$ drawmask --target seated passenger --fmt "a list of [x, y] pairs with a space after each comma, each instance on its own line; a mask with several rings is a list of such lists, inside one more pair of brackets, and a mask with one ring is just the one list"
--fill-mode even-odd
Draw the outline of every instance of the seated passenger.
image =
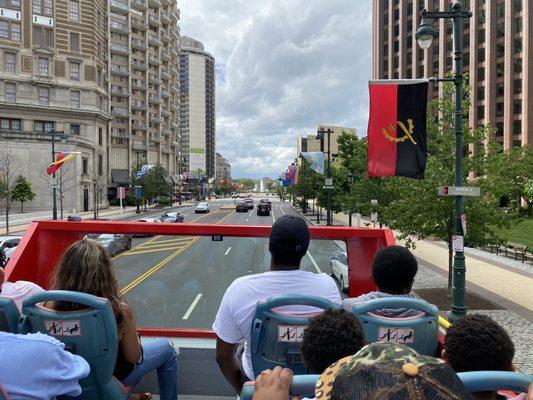
[[[489, 317], [481, 314], [473, 314], [461, 317], [448, 329], [442, 357], [456, 372], [481, 371], [514, 371], [513, 360], [515, 351], [513, 342], [506, 331], [497, 323]], [[506, 399], [495, 392], [482, 392], [474, 394], [477, 399]]]
[[327, 310], [317, 316], [310, 319], [309, 324], [304, 333], [301, 348], [302, 357], [304, 364], [309, 370], [309, 374], [320, 374], [330, 365], [336, 361], [347, 356], [357, 353], [366, 343], [363, 330], [356, 316], [352, 313], [342, 310]]
[[[336, 303], [341, 303], [341, 298], [336, 283], [331, 277], [324, 273], [318, 274], [300, 270], [300, 264], [307, 251], [310, 239], [308, 227], [304, 220], [299, 217], [286, 215], [278, 218], [271, 228], [269, 239], [269, 250], [271, 254], [270, 271], [262, 273], [240, 277], [233, 282], [225, 292], [213, 325], [213, 329], [217, 335], [216, 356], [218, 365], [225, 377], [238, 394], [245, 381], [254, 379], [250, 350], [251, 328], [257, 302], [275, 296], [287, 294], [304, 294], [320, 296]], [[291, 306], [291, 313], [296, 314], [308, 313], [311, 308], [307, 306]], [[244, 338], [244, 351], [240, 359], [241, 352], [236, 352], [239, 344]]]
[[[63, 255], [56, 269], [51, 289], [83, 292], [108, 299], [115, 314], [118, 330], [119, 343], [117, 360], [114, 372], [114, 376], [126, 386], [135, 386], [143, 376], [154, 370], [157, 370], [160, 399], [165, 400], [175, 400], [177, 395], [177, 368], [176, 351], [170, 342], [165, 339], [148, 340], [140, 342], [132, 309], [121, 299], [118, 288], [118, 283], [113, 273], [112, 262], [106, 250], [96, 242], [90, 239], [83, 239], [70, 246]], [[62, 302], [54, 303], [45, 305], [60, 311], [66, 311], [82, 309], [84, 305]], [[150, 398], [148, 393], [141, 398]]]
[[20, 311], [22, 310], [22, 304], [24, 300], [34, 294], [44, 291], [40, 286], [32, 282], [27, 281], [23, 281], [9, 282], [5, 279], [5, 272], [3, 268], [0, 268], [0, 295], [7, 297], [12, 298]]
[[[343, 309], [350, 311], [354, 304], [374, 299], [393, 297], [414, 298], [411, 291], [418, 268], [418, 264], [416, 259], [412, 253], [406, 248], [401, 246], [388, 246], [379, 250], [375, 255], [372, 266], [372, 277], [377, 287], [377, 291], [370, 292], [354, 298], [345, 299], [342, 304]], [[396, 309], [384, 309], [371, 312], [384, 317], [395, 318], [404, 318], [423, 314], [419, 311], [402, 308]]]
[[7, 392], [10, 400], [18, 400], [37, 399], [48, 400], [63, 395], [76, 396], [80, 395], [82, 390], [78, 381], [88, 376], [90, 371], [89, 364], [81, 357], [70, 353], [64, 350], [64, 344], [50, 336], [39, 333], [24, 335], [0, 332], [0, 382]]

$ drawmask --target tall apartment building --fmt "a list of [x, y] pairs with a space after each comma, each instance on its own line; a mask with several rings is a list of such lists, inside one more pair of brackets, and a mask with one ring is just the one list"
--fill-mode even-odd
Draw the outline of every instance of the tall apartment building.
[[216, 155], [216, 178], [223, 179], [231, 179], [231, 165], [221, 154], [217, 152]]
[[[302, 152], [317, 152], [322, 150], [327, 154], [329, 150], [327, 137], [326, 133], [324, 136], [323, 145], [321, 140], [316, 138], [317, 134], [313, 132], [313, 134], [297, 138], [297, 157]], [[337, 141], [339, 137], [343, 132], [347, 134], [356, 135], [356, 129], [344, 127], [336, 126], [318, 125], [317, 131], [321, 129], [325, 130], [330, 129], [333, 131], [330, 138], [331, 146], [331, 153], [333, 154], [338, 153], [338, 143]]]
[[181, 155], [180, 172], [189, 172], [191, 177], [197, 177], [199, 172], [210, 177], [215, 177], [216, 163], [215, 149], [216, 145], [215, 104], [215, 59], [211, 54], [205, 51], [202, 43], [189, 37], [180, 37], [180, 74], [181, 90], [180, 94], [181, 122], [180, 130], [181, 136]]
[[[490, 124], [497, 128], [495, 139], [503, 144], [504, 148], [533, 144], [533, 102], [529, 97], [533, 81], [533, 52], [530, 46], [533, 42], [533, 0], [462, 0], [463, 7], [473, 12], [472, 18], [465, 22], [463, 34], [464, 60], [464, 72], [469, 72], [471, 88], [471, 104], [469, 112], [470, 125]], [[433, 23], [438, 32], [438, 37], [428, 51], [424, 51], [418, 46], [415, 36], [419, 23], [419, 11], [424, 8], [430, 11], [440, 11], [449, 10], [451, 2], [447, 0], [373, 0], [372, 79], [405, 79], [431, 77], [442, 77], [453, 71], [453, 61], [452, 22], [443, 18]], [[431, 84], [434, 97], [442, 93], [442, 89]]]
[[131, 169], [134, 164], [142, 163], [154, 164], [159, 162], [173, 177], [177, 172], [177, 164], [179, 160], [179, 32], [178, 24], [179, 13], [176, 0], [108, 0], [109, 28], [109, 79], [110, 111], [113, 117], [110, 127], [111, 137], [110, 160], [112, 186], [130, 184]]
[[[45, 173], [46, 168], [51, 161], [51, 130], [57, 131], [56, 151], [75, 150], [82, 153], [63, 167], [58, 175], [60, 200], [66, 211], [87, 211], [93, 207], [95, 195], [101, 206], [107, 206], [108, 146], [108, 123], [111, 118], [107, 111], [106, 62], [107, 33], [106, 0], [0, 0], [0, 147], [7, 148], [15, 157], [18, 170], [28, 178], [37, 196], [35, 200], [24, 205], [26, 210], [51, 210], [52, 204], [50, 182]], [[62, 143], [60, 136], [67, 139]]]

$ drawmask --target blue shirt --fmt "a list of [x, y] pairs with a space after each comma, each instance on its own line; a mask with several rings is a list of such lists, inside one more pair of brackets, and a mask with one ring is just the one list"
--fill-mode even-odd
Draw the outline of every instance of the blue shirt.
[[6, 389], [10, 400], [23, 400], [44, 399], [48, 400], [56, 396], [63, 395], [77, 396], [81, 394], [81, 388], [77, 381], [89, 375], [90, 368], [87, 362], [81, 357], [70, 353], [64, 350], [64, 344], [53, 337], [40, 333], [23, 335], [0, 332], [0, 384]]

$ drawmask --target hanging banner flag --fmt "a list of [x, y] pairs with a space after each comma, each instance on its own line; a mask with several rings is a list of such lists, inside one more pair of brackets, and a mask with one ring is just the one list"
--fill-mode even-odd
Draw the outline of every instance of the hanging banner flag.
[[150, 165], [146, 164], [141, 167], [141, 168], [135, 175], [137, 180], [141, 178], [147, 174], [155, 165]]
[[310, 168], [320, 174], [324, 174], [324, 153], [322, 152], [303, 152], [299, 154], [302, 158], [310, 162]]
[[368, 176], [401, 176], [419, 179], [424, 177], [427, 155], [426, 128], [427, 98], [428, 80], [382, 80], [369, 82], [370, 98], [370, 114], [368, 128]]
[[70, 160], [80, 153], [81, 152], [66, 151], [65, 152], [61, 152], [56, 155], [56, 161], [52, 163], [50, 163], [47, 169], [47, 175], [51, 175], [59, 170], [64, 163]]

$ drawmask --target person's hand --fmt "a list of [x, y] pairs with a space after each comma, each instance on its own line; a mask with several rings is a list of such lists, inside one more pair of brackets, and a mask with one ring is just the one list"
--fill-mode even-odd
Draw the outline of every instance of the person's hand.
[[[262, 372], [255, 382], [254, 393], [253, 400], [287, 400], [292, 379], [293, 374], [291, 370], [277, 366], [272, 370], [266, 370]], [[295, 396], [291, 400], [299, 400], [299, 396]]]
[[533, 400], [533, 383], [531, 383], [529, 387], [527, 398], [527, 400]]

